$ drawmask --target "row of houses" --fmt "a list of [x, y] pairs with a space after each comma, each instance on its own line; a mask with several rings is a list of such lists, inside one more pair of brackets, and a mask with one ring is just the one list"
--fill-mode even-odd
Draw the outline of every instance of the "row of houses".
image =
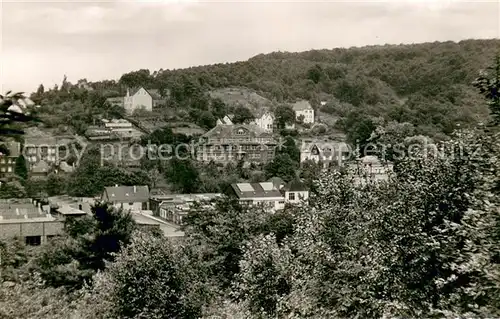
[[[134, 219], [140, 227], [149, 228], [156, 228], [164, 232], [167, 237], [181, 237], [185, 234], [179, 228], [184, 224], [185, 218], [193, 208], [195, 204], [202, 210], [213, 204], [213, 200], [224, 196], [219, 193], [197, 194], [156, 194], [151, 192], [147, 186], [122, 186], [116, 185], [112, 187], [106, 187], [102, 195], [98, 198], [75, 198], [67, 196], [60, 196], [52, 197], [44, 202], [32, 199], [14, 199], [0, 200], [0, 238], [13, 237], [24, 238], [27, 245], [38, 245], [47, 241], [51, 238], [60, 235], [64, 230], [64, 221], [68, 218], [73, 218], [86, 215], [91, 213], [91, 206], [98, 200], [109, 202], [116, 208], [130, 211]], [[298, 178], [286, 183], [281, 179], [276, 177], [260, 183], [233, 183], [225, 195], [234, 197], [244, 206], [260, 206], [271, 213], [284, 209], [287, 204], [309, 203], [309, 191]], [[354, 171], [356, 176], [354, 183], [361, 184], [371, 181], [377, 182], [388, 179], [388, 172], [392, 170], [392, 165], [381, 161], [373, 156], [366, 156], [348, 167]]]
[[[315, 113], [313, 108], [309, 102], [304, 100], [294, 102], [291, 106], [295, 113], [295, 117], [296, 121], [301, 122], [307, 124], [314, 124], [315, 120]], [[256, 115], [254, 120], [253, 120], [248, 124], [256, 125], [262, 130], [269, 133], [275, 131], [277, 127], [276, 118], [273, 112], [272, 112], [267, 109], [260, 109]], [[230, 114], [221, 119], [217, 119], [217, 125], [235, 125], [232, 121], [234, 115]], [[295, 128], [295, 123], [287, 123], [286, 126], [287, 129], [291, 129]]]
[[138, 139], [145, 134], [139, 130], [129, 121], [125, 119], [102, 119], [100, 125], [96, 125], [88, 127], [85, 135], [88, 140], [92, 142], [115, 141], [129, 141], [134, 139]]

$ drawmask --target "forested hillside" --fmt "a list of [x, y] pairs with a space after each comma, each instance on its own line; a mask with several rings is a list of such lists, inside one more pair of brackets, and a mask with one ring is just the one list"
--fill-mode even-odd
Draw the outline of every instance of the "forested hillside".
[[[141, 86], [158, 89], [164, 93], [170, 90], [171, 100], [165, 111], [170, 117], [173, 109], [177, 109], [181, 120], [191, 120], [200, 124], [213, 122], [212, 114], [215, 118], [228, 111], [220, 106], [208, 92], [225, 87], [245, 87], [253, 90], [277, 104], [307, 98], [320, 112], [320, 116], [328, 113], [342, 120], [338, 122], [338, 127], [348, 132], [354, 123], [363, 122], [367, 116], [371, 121], [380, 117], [387, 121], [408, 122], [417, 126], [417, 133], [437, 137], [450, 133], [458, 124], [465, 125], [483, 121], [488, 113], [471, 83], [481, 69], [487, 68], [500, 48], [500, 40], [467, 40], [459, 42], [441, 42], [407, 45], [368, 46], [360, 48], [317, 50], [298, 53], [277, 52], [255, 56], [247, 61], [195, 67], [176, 70], [140, 70], [124, 74], [118, 81], [97, 82], [89, 84], [106, 97], [124, 94], [126, 87]], [[320, 101], [329, 102], [320, 108]]]

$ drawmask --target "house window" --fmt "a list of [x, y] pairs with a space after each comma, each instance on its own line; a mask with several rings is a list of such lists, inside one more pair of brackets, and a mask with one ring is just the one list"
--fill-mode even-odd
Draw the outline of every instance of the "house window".
[[9, 166], [7, 169], [7, 172], [12, 172], [12, 167]]
[[4, 158], [2, 158], [0, 162], [1, 164], [5, 164], [6, 163]]
[[289, 200], [293, 201], [294, 199], [295, 201], [295, 193], [289, 193]]
[[26, 245], [35, 246], [37, 246], [41, 244], [41, 236], [26, 236], [25, 241]]
[[5, 167], [2, 167], [1, 170], [1, 172], [6, 172], [6, 171]]
[[131, 202], [130, 201], [129, 206], [133, 206], [134, 204], [135, 203]]

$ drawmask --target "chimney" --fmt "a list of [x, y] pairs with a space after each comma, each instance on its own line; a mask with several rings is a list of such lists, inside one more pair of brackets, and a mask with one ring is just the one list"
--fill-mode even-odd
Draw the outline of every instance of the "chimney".
[[138, 192], [137, 191], [136, 186], [134, 186], [134, 193]]

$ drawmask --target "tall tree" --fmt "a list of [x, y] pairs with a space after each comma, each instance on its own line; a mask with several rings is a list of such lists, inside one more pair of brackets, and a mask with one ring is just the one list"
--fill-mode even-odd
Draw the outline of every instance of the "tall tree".
[[71, 288], [79, 288], [87, 281], [91, 281], [92, 276], [99, 270], [104, 270], [106, 261], [114, 260], [114, 254], [118, 252], [130, 242], [133, 231], [136, 229], [136, 225], [130, 213], [115, 209], [110, 203], [97, 203], [91, 207], [92, 215], [74, 219], [68, 219], [64, 222], [67, 235], [54, 242], [52, 245], [46, 246], [36, 260], [36, 266], [48, 286], [65, 286]]
[[279, 130], [285, 128], [286, 124], [291, 124], [295, 123], [296, 115], [295, 116], [295, 111], [288, 105], [279, 105], [274, 112]]
[[26, 180], [28, 177], [28, 170], [25, 158], [23, 155], [21, 155], [16, 158], [14, 172], [15, 174], [24, 180]]
[[480, 93], [487, 99], [490, 110], [495, 124], [500, 124], [500, 55], [497, 55], [496, 57], [494, 66], [489, 67], [487, 71], [481, 73], [479, 77], [474, 81], [474, 86], [479, 89]]
[[254, 116], [250, 110], [246, 107], [242, 106], [238, 106], [234, 111], [234, 116], [232, 120], [235, 124], [247, 123], [254, 119]]
[[[7, 137], [15, 137], [24, 134], [24, 131], [17, 126], [18, 124], [39, 121], [33, 114], [33, 109], [29, 102], [23, 94], [24, 93], [13, 93], [10, 91], [4, 95], [0, 95], [0, 142], [5, 141]], [[9, 154], [9, 149], [3, 143], [0, 147], [0, 152], [4, 154]]]
[[200, 186], [199, 177], [199, 173], [194, 165], [191, 160], [183, 160], [175, 157], [169, 161], [169, 166], [166, 172], [166, 178], [173, 186], [176, 190], [182, 193], [196, 193]]

